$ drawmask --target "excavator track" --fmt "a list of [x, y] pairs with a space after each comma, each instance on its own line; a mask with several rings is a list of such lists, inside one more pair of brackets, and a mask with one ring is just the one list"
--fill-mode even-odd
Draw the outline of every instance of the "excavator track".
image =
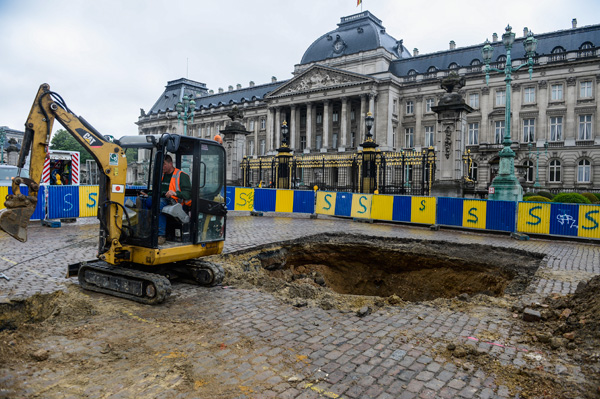
[[83, 289], [107, 294], [135, 301], [141, 303], [153, 305], [161, 303], [171, 294], [171, 285], [169, 280], [165, 277], [158, 274], [145, 272], [132, 269], [127, 269], [111, 265], [105, 262], [97, 261], [96, 262], [84, 263], [80, 265], [78, 273], [78, 278], [80, 285]]
[[207, 286], [209, 287], [221, 284], [225, 276], [224, 268], [218, 264], [208, 261], [200, 259], [193, 259], [177, 265], [173, 269], [185, 279], [191, 280], [195, 283], [201, 286]]

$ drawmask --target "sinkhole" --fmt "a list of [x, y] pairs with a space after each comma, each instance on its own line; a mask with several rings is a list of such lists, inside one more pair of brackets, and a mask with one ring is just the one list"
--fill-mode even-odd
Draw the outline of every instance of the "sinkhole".
[[273, 277], [283, 280], [287, 283], [305, 283], [325, 287], [340, 294], [387, 297], [395, 295], [405, 301], [427, 301], [439, 298], [450, 298], [465, 294], [471, 295], [480, 294], [495, 296], [521, 293], [527, 286], [541, 263], [543, 255], [519, 250], [476, 244], [460, 244], [442, 241], [430, 241], [373, 237], [349, 234], [322, 234], [284, 243], [277, 247], [266, 248], [254, 256], [260, 261], [260, 265]]

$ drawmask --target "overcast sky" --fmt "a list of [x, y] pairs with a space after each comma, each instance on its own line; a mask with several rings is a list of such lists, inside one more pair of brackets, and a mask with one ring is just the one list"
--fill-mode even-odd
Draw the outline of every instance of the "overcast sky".
[[[63, 97], [73, 112], [84, 117], [102, 133], [117, 136], [137, 134], [136, 122], [142, 108], [149, 110], [161, 94], [167, 82], [184, 77], [204, 83], [213, 90], [239, 84], [246, 88], [250, 81], [261, 84], [270, 82], [272, 75], [282, 80], [291, 78], [294, 65], [299, 63], [306, 49], [320, 36], [335, 29], [341, 18], [361, 11], [355, 0], [221, 0], [217, 1], [195, 0], [0, 0], [0, 124], [21, 131], [40, 83], [47, 83]], [[536, 34], [571, 28], [571, 19], [577, 18], [579, 26], [600, 24], [600, 0], [485, 1], [481, 0], [364, 0], [362, 7], [381, 19], [388, 33], [397, 40], [403, 39], [409, 51], [416, 47], [423, 54], [447, 49], [451, 39], [460, 47], [482, 43], [496, 31], [500, 36], [509, 22], [518, 36], [527, 27]]]

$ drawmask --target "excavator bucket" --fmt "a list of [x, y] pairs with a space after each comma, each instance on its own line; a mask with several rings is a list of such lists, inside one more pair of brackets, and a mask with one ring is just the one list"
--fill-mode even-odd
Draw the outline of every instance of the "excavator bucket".
[[32, 206], [8, 209], [8, 208], [0, 210], [0, 229], [4, 231], [21, 242], [25, 242], [27, 239], [27, 227], [30, 219], [35, 210], [35, 204]]
[[[27, 240], [27, 228], [29, 221], [35, 210], [37, 203], [37, 196], [38, 186], [32, 179], [16, 177], [12, 183], [13, 195], [7, 195], [4, 205], [7, 208], [0, 210], [0, 229], [4, 231], [19, 241], [24, 242]], [[20, 183], [25, 183], [29, 188], [31, 195], [27, 196], [20, 192]]]

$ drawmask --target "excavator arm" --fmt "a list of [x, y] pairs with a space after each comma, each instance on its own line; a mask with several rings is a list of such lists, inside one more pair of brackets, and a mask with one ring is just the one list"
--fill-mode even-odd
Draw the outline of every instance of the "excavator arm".
[[[125, 152], [120, 146], [107, 139], [82, 118], [74, 114], [59, 95], [51, 91], [49, 84], [41, 84], [26, 122], [23, 142], [17, 167], [23, 168], [28, 155], [30, 155], [30, 179], [16, 177], [12, 183], [13, 194], [8, 196], [5, 202], [6, 208], [0, 211], [0, 228], [15, 238], [23, 242], [27, 240], [27, 224], [36, 207], [38, 193], [44, 162], [48, 155], [48, 150], [53, 124], [56, 119], [92, 156], [105, 176], [100, 186], [98, 214], [103, 231], [100, 238], [99, 258], [113, 265], [121, 258], [122, 247], [119, 240], [122, 233], [122, 222], [127, 164]], [[28, 195], [21, 194], [20, 184], [28, 185]]]

